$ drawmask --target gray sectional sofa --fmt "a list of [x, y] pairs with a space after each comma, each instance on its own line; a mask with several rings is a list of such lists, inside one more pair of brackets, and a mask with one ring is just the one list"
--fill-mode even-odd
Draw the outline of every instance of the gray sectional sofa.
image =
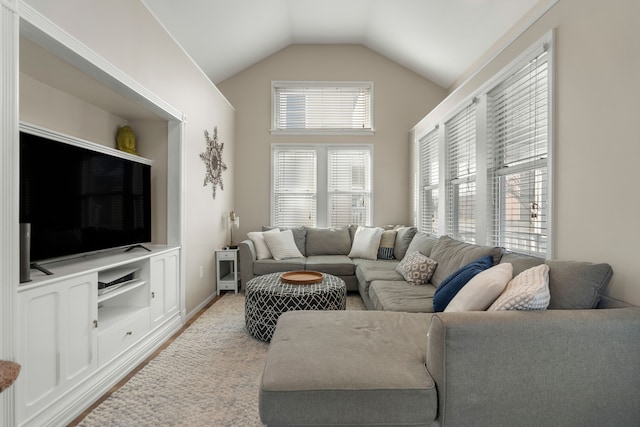
[[[315, 269], [344, 277], [351, 290], [358, 290], [369, 311], [289, 312], [282, 315], [272, 338], [260, 388], [260, 417], [267, 426], [559, 426], [631, 426], [640, 424], [640, 309], [603, 295], [613, 273], [610, 265], [565, 261], [548, 261], [457, 241], [446, 236], [438, 237], [403, 229], [404, 237], [413, 234], [412, 239], [396, 240], [401, 255], [417, 251], [439, 262], [429, 285], [409, 285], [395, 269], [400, 260], [353, 260], [343, 254], [322, 255], [312, 251], [295, 263], [252, 259], [250, 240], [240, 243], [241, 280], [290, 266], [294, 269]], [[495, 264], [506, 263], [513, 265], [513, 275], [545, 262], [549, 267], [549, 309], [536, 311], [482, 311], [433, 313], [433, 296], [440, 283], [460, 267], [480, 257], [491, 256]], [[349, 263], [351, 268], [335, 269]]]

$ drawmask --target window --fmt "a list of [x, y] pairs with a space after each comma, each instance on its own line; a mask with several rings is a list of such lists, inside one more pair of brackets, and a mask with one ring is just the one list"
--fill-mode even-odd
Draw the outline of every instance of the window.
[[448, 234], [462, 241], [475, 242], [475, 226], [476, 184], [475, 180], [476, 174], [476, 105], [474, 101], [451, 119], [445, 124], [447, 155], [447, 202], [448, 212], [446, 226]]
[[420, 162], [423, 166], [420, 173], [422, 217], [421, 230], [431, 234], [438, 234], [438, 226], [439, 174], [438, 143], [438, 128], [435, 128], [420, 141]]
[[[460, 240], [479, 244], [500, 246], [511, 251], [545, 257], [553, 256], [551, 243], [552, 163], [550, 157], [552, 150], [552, 55], [553, 37], [550, 32], [539, 44], [532, 46], [502, 72], [483, 85], [450, 112], [436, 112], [440, 117], [426, 117], [432, 125], [416, 136], [419, 151], [418, 168], [420, 186], [417, 223], [421, 230], [434, 234], [446, 233]], [[438, 153], [444, 153], [444, 162], [438, 164]]]
[[373, 82], [318, 82], [274, 81], [272, 85], [272, 133], [316, 133], [324, 134], [347, 133], [371, 133], [373, 129], [372, 115], [373, 105]]
[[548, 141], [548, 53], [544, 52], [488, 93], [488, 137], [489, 145], [488, 172], [489, 182], [493, 190], [491, 195], [495, 212], [489, 224], [489, 242], [516, 251], [535, 254], [546, 254], [547, 240], [548, 169], [547, 165]]
[[311, 226], [315, 225], [316, 219], [317, 191], [317, 171], [316, 167], [317, 161], [316, 151], [312, 149], [294, 148], [274, 148], [273, 153], [273, 169], [272, 178], [273, 198], [272, 221], [273, 225], [302, 225]]
[[371, 178], [372, 150], [371, 146], [340, 146], [322, 145], [306, 146], [274, 145], [272, 152], [273, 162], [272, 185], [272, 226], [291, 226], [298, 225], [328, 227], [339, 226], [351, 224], [370, 225], [372, 221], [371, 208], [372, 191]]

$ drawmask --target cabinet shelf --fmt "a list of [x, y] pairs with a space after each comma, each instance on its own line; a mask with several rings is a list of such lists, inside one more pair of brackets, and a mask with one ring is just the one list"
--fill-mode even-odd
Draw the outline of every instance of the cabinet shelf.
[[130, 291], [146, 284], [145, 280], [136, 279], [129, 281], [122, 284], [115, 290], [98, 296], [97, 302], [100, 303], [108, 300], [122, 294]]

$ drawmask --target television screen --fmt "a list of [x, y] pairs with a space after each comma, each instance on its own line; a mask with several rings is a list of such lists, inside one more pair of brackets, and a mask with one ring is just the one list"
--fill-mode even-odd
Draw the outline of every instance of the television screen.
[[21, 131], [20, 136], [20, 223], [31, 223], [30, 261], [39, 261], [147, 242], [151, 240], [150, 166], [145, 164], [38, 136]]

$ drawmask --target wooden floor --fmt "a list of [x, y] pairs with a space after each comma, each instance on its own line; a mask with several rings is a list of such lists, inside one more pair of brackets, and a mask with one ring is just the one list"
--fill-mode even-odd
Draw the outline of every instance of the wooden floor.
[[165, 349], [208, 309], [212, 305], [222, 297], [222, 295], [217, 296], [184, 324], [182, 328], [171, 337], [160, 347], [146, 359], [132, 370], [130, 373], [108, 391], [68, 425], [70, 427], [76, 426], [91, 412], [121, 387], [125, 384], [138, 372], [152, 360], [161, 352]]

